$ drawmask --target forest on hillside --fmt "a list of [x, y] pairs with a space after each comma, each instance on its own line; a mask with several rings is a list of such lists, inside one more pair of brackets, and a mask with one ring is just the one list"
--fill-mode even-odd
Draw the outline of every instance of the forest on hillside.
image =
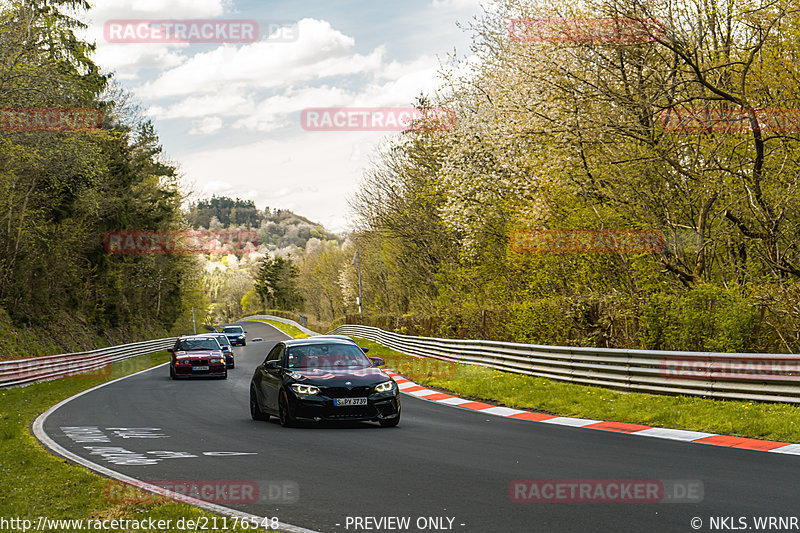
[[228, 229], [233, 227], [257, 231], [259, 238], [259, 243], [280, 248], [295, 246], [304, 250], [309, 239], [342, 241], [341, 237], [326, 230], [323, 226], [289, 210], [277, 208], [272, 209], [268, 206], [263, 210], [259, 210], [253, 201], [214, 196], [209, 199], [201, 199], [188, 205], [188, 222], [195, 229]]

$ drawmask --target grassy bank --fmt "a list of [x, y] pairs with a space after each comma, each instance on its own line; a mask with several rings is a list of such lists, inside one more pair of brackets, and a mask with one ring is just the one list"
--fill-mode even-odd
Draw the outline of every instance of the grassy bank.
[[104, 347], [171, 336], [166, 329], [144, 324], [133, 325], [129, 324], [112, 329], [100, 331], [94, 328], [81, 316], [63, 312], [38, 325], [25, 325], [14, 324], [5, 310], [0, 307], [0, 356], [12, 359], [78, 352]]
[[786, 442], [800, 442], [800, 407], [790, 404], [721, 400], [684, 396], [664, 396], [640, 393], [623, 393], [599, 387], [578, 385], [499, 371], [487, 368], [408, 356], [371, 341], [355, 338], [358, 344], [370, 348], [369, 355], [385, 358], [388, 366], [419, 384], [446, 391], [462, 397], [484, 400], [501, 405], [556, 415], [633, 423], [661, 427], [699, 431]]
[[[113, 364], [111, 377], [104, 379], [89, 379], [76, 376], [37, 384], [27, 387], [0, 391], [0, 478], [3, 489], [0, 493], [0, 517], [29, 519], [36, 523], [39, 516], [54, 519], [86, 519], [171, 520], [172, 527], [162, 530], [186, 533], [194, 528], [176, 528], [178, 519], [207, 519], [209, 524], [213, 524], [214, 515], [184, 504], [170, 503], [148, 503], [122, 504], [108, 501], [104, 496], [104, 488], [109, 481], [80, 466], [76, 466], [49, 453], [30, 433], [30, 427], [37, 416], [59, 401], [106, 381], [166, 362], [169, 358], [167, 351]], [[205, 531], [246, 531], [241, 528], [231, 530], [229, 518], [228, 529], [205, 529]], [[47, 531], [72, 531], [78, 528], [51, 529]], [[104, 531], [130, 531], [126, 529], [104, 529]]]

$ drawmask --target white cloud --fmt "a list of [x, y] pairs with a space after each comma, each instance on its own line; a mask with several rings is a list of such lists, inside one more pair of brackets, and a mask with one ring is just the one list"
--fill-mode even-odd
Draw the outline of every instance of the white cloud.
[[[113, 71], [145, 106], [161, 131], [166, 149], [177, 162], [195, 198], [221, 195], [252, 199], [261, 208], [267, 206], [293, 209], [335, 231], [345, 231], [350, 214], [346, 198], [358, 189], [358, 180], [374, 155], [373, 148], [388, 134], [384, 132], [311, 132], [300, 129], [299, 112], [308, 107], [409, 107], [420, 93], [431, 94], [438, 88], [436, 52], [446, 53], [459, 37], [451, 22], [466, 9], [478, 12], [479, 0], [432, 0], [424, 14], [430, 27], [451, 28], [440, 33], [424, 31], [425, 44], [418, 55], [405, 48], [397, 60], [398, 45], [419, 27], [393, 28], [368, 47], [360, 46], [361, 29], [341, 30], [325, 20], [326, 9], [308, 14], [316, 16], [298, 21], [296, 41], [272, 42], [263, 35], [257, 43], [195, 46], [186, 44], [112, 44], [103, 39], [103, 23], [110, 19], [220, 18], [251, 18], [261, 7], [236, 14], [233, 0], [95, 0], [88, 34], [98, 45], [95, 61], [105, 69]], [[217, 140], [229, 147], [232, 137], [246, 140], [229, 148], [210, 150], [204, 147]], [[196, 137], [187, 142], [186, 133], [202, 137], [203, 151], [194, 148]]]
[[214, 133], [220, 130], [223, 124], [223, 120], [218, 117], [206, 117], [199, 121], [195, 121], [192, 128], [188, 133], [192, 135], [202, 134], [206, 135]]
[[263, 88], [279, 87], [326, 77], [374, 71], [380, 67], [385, 51], [379, 47], [366, 56], [349, 51], [354, 45], [353, 39], [332, 28], [328, 22], [308, 19], [299, 22], [299, 39], [293, 42], [275, 43], [264, 40], [249, 44], [237, 46], [225, 44], [207, 52], [198, 53], [179, 66], [166, 71], [157, 80], [145, 84], [136, 91], [143, 98], [158, 98], [203, 92], [212, 93], [221, 89], [236, 90], [244, 86]]
[[221, 94], [214, 95], [191, 96], [167, 107], [161, 106], [151, 106], [148, 110], [148, 114], [155, 118], [167, 119], [184, 118], [198, 118], [212, 115], [233, 116], [240, 116], [246, 114], [254, 107], [253, 100], [237, 94]]
[[168, 18], [172, 17], [193, 18], [216, 17], [224, 14], [232, 8], [232, 2], [228, 0], [93, 0], [91, 13], [95, 21], [101, 22], [110, 19], [126, 18], [136, 16], [151, 18]]

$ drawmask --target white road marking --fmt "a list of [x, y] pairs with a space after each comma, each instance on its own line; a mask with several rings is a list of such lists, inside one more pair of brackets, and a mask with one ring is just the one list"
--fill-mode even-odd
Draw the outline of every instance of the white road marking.
[[257, 455], [257, 452], [201, 452], [207, 456], [221, 456], [219, 457], [228, 456], [236, 456], [253, 455]]
[[663, 428], [652, 428], [632, 433], [630, 434], [637, 435], [683, 441], [692, 441], [715, 435], [710, 433], [675, 429]]
[[[129, 483], [155, 494], [163, 494], [162, 488], [131, 477], [111, 469], [95, 463], [68, 450], [57, 443], [44, 431], [44, 425], [48, 417], [60, 408], [75, 399], [94, 391], [122, 380], [159, 368], [167, 366], [169, 362], [106, 382], [81, 392], [58, 403], [36, 418], [33, 425], [33, 433], [39, 441], [55, 453], [87, 468], [110, 478]], [[173, 499], [211, 512], [232, 517], [237, 517], [241, 520], [246, 520], [251, 523], [261, 523], [262, 517], [227, 507], [180, 495], [173, 495]], [[288, 533], [317, 533], [316, 531], [280, 522], [277, 528], [270, 529]]]
[[543, 420], [542, 423], [547, 423], [551, 424], [568, 426], [575, 427], [580, 427], [601, 422], [600, 420], [582, 419], [578, 418], [566, 417], [556, 417], [551, 419]]

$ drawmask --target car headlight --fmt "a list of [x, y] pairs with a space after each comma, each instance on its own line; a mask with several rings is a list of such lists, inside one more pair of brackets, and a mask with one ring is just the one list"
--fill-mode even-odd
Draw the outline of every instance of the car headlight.
[[318, 387], [312, 385], [300, 384], [296, 383], [291, 385], [293, 391], [299, 394], [308, 394], [312, 395], [317, 394], [321, 391]]
[[387, 392], [393, 390], [394, 385], [394, 381], [388, 381], [379, 384], [375, 386], [375, 391], [378, 392]]

